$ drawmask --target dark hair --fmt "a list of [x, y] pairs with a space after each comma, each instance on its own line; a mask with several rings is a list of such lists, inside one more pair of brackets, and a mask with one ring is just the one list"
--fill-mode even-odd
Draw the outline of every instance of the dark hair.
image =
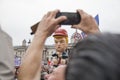
[[88, 37], [81, 41], [77, 43], [75, 47], [73, 49], [71, 53], [72, 54], [71, 57], [70, 62], [68, 64], [66, 71], [66, 80], [120, 80], [120, 34], [115, 34], [105, 33], [103, 34], [89, 35]]

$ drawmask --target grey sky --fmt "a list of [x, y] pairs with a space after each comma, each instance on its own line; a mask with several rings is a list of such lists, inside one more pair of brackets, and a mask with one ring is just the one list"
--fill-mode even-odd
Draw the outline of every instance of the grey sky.
[[[13, 39], [13, 45], [21, 45], [22, 40], [25, 39], [28, 41], [28, 40], [33, 38], [34, 37], [30, 35], [31, 30], [30, 27], [31, 26], [35, 23], [41, 20], [42, 16], [47, 12], [56, 9], [60, 9], [60, 11], [69, 12], [76, 12], [76, 9], [82, 9], [93, 16], [94, 16], [97, 14], [99, 14], [99, 18], [100, 24], [99, 26], [101, 31], [104, 32], [120, 33], [120, 27], [119, 29], [120, 23], [119, 21], [120, 17], [120, 0], [0, 0], [0, 24], [2, 27], [2, 29], [6, 31]], [[75, 31], [75, 30], [70, 28], [70, 26], [62, 26], [62, 28], [64, 28], [68, 31], [69, 35], [69, 38]], [[53, 44], [53, 38], [51, 37], [49, 37], [46, 42], [46, 44]]]

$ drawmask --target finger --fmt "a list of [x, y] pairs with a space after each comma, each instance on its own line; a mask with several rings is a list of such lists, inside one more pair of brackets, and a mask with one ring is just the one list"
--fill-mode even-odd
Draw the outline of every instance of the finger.
[[61, 16], [57, 18], [56, 19], [56, 24], [58, 24], [63, 21], [67, 20], [67, 17], [65, 16]]
[[77, 9], [77, 11], [80, 15], [84, 14], [84, 11], [80, 9]]
[[46, 16], [49, 17], [50, 16], [52, 12], [50, 11], [49, 11]]
[[57, 13], [60, 11], [57, 9], [55, 10], [51, 13], [51, 17], [54, 17], [55, 18]]
[[77, 25], [72, 25], [71, 28], [73, 28], [77, 29]]
[[46, 18], [47, 16], [47, 14], [45, 14], [42, 19], [42, 20]]
[[61, 27], [61, 25], [57, 25], [58, 26], [55, 26], [54, 31], [54, 33], [57, 29]]
[[78, 9], [77, 12], [80, 14], [81, 18], [82, 19], [87, 16], [88, 16], [88, 14], [82, 10]]
[[49, 36], [53, 34], [51, 33], [53, 33], [61, 26], [59, 25], [55, 25], [57, 26], [53, 26], [52, 30]]
[[57, 25], [55, 29], [56, 30], [61, 27], [61, 25]]
[[81, 18], [83, 18], [87, 16], [89, 16], [89, 14], [88, 14], [82, 10], [79, 9], [78, 11], [81, 16]]
[[61, 25], [57, 25], [57, 29], [61, 27]]
[[58, 29], [58, 28], [62, 26], [60, 25], [55, 25], [57, 26], [53, 26], [54, 30]]

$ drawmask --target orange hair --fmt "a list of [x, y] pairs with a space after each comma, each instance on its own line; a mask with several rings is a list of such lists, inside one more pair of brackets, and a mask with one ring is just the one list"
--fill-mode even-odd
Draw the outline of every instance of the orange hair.
[[68, 37], [66, 36], [55, 36], [53, 37], [58, 39], [61, 38], [65, 38], [67, 43], [68, 43]]

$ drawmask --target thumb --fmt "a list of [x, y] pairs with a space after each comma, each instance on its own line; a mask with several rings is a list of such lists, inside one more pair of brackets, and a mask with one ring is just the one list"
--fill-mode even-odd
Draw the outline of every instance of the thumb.
[[67, 20], [67, 17], [65, 16], [61, 16], [57, 18], [56, 19], [56, 23], [58, 24], [63, 21]]
[[72, 25], [71, 28], [73, 28], [77, 29], [77, 25]]

